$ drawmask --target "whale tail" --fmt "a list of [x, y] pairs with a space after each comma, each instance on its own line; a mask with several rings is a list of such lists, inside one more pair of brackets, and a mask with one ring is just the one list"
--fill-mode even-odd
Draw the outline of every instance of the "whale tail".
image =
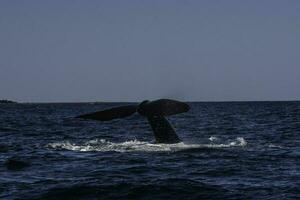
[[106, 121], [115, 119], [122, 118], [129, 116], [137, 112], [142, 116], [146, 117], [154, 133], [155, 138], [157, 143], [177, 143], [181, 141], [172, 127], [168, 121], [165, 117], [166, 116], [187, 112], [191, 108], [185, 103], [168, 99], [162, 99], [154, 101], [144, 101], [137, 105], [120, 106], [101, 111], [91, 113], [77, 116], [76, 118], [88, 119], [102, 121]]
[[166, 118], [162, 116], [149, 116], [147, 118], [152, 129], [156, 140], [156, 143], [164, 143], [168, 144], [177, 143], [181, 142], [181, 141], [176, 133]]
[[135, 113], [137, 109], [137, 106], [135, 105], [130, 105], [126, 106], [121, 106], [112, 108], [105, 110], [95, 112], [77, 116], [76, 118], [88, 119], [93, 120], [103, 121], [107, 121], [120, 118], [124, 118], [131, 115]]

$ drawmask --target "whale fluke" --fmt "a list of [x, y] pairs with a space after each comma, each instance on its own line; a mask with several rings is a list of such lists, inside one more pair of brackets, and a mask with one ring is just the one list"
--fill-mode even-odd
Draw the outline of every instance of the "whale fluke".
[[179, 101], [167, 99], [158, 99], [160, 100], [150, 101], [144, 101], [139, 105], [137, 110], [139, 113], [140, 114], [144, 116], [168, 116], [181, 113], [187, 112], [190, 108], [187, 104]]
[[123, 118], [131, 115], [135, 113], [137, 109], [137, 105], [130, 105], [126, 106], [122, 106], [116, 107], [101, 111], [91, 113], [77, 116], [76, 118], [88, 119], [102, 121], [107, 121], [119, 118]]
[[161, 99], [153, 101], [144, 101], [137, 105], [131, 105], [115, 107], [108, 109], [100, 111], [82, 115], [77, 116], [76, 118], [88, 119], [102, 121], [107, 121], [115, 119], [127, 117], [137, 112], [142, 116], [147, 118], [154, 133], [155, 138], [157, 143], [177, 143], [181, 141], [168, 121], [164, 116], [168, 116], [185, 112], [186, 112], [191, 108], [187, 104], [179, 101], [167, 99]]

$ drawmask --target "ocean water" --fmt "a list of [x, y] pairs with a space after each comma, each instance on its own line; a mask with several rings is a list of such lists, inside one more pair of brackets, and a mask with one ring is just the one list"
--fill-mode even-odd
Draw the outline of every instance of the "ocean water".
[[300, 199], [300, 102], [221, 102], [219, 103], [190, 103], [191, 109], [188, 113], [180, 114], [168, 118], [183, 142], [178, 144], [155, 144], [152, 132], [146, 120], [137, 115], [122, 119], [105, 122], [86, 121], [72, 118], [77, 115], [119, 105], [125, 103], [73, 104], [0, 104], [0, 199], [189, 199]]

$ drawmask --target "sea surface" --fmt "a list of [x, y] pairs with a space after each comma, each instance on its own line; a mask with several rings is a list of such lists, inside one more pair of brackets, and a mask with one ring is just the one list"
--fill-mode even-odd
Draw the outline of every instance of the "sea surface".
[[186, 113], [168, 117], [183, 142], [178, 144], [155, 144], [153, 134], [145, 118], [136, 114], [130, 117], [106, 122], [87, 121], [73, 118], [77, 115], [125, 104], [121, 103], [16, 104], [0, 104], [0, 199], [154, 199], [300, 199], [300, 102], [227, 102], [209, 103], [201, 102], [199, 103], [189, 103], [191, 110]]

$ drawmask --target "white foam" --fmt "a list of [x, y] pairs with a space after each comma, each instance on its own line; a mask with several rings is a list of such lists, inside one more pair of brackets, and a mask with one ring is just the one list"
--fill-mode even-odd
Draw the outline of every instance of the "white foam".
[[217, 144], [187, 144], [182, 142], [175, 144], [155, 144], [147, 142], [135, 140], [128, 141], [120, 143], [116, 143], [108, 141], [104, 139], [98, 139], [89, 141], [83, 144], [78, 144], [67, 141], [52, 143], [46, 145], [51, 148], [58, 149], [63, 149], [75, 151], [96, 151], [105, 152], [109, 151], [122, 152], [135, 152], [133, 151], [142, 152], [158, 152], [163, 151], [161, 152], [172, 151], [178, 151], [190, 149], [213, 148], [219, 148], [240, 147], [247, 146], [247, 142], [242, 137], [238, 137], [233, 141], [229, 141], [225, 143]]
[[282, 149], [283, 147], [279, 145], [271, 144], [269, 144], [268, 147], [271, 148], [278, 148]]
[[211, 141], [215, 141], [219, 139], [218, 138], [214, 136], [212, 136], [208, 139]]

